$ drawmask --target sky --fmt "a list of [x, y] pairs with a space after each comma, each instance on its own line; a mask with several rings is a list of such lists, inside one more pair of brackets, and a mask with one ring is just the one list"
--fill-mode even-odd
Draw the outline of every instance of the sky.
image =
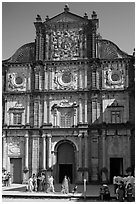
[[64, 7], [66, 3], [69, 5], [70, 11], [75, 14], [79, 15], [83, 17], [85, 12], [88, 14], [88, 18], [91, 18], [92, 11], [96, 11], [99, 21], [99, 27], [98, 32], [103, 38], [111, 41], [117, 45], [121, 50], [129, 54], [132, 54], [135, 47], [135, 2], [3, 2], [2, 5], [2, 59], [4, 60], [10, 58], [15, 52], [18, 48], [25, 44], [30, 42], [34, 42], [35, 38], [35, 31], [34, 22], [37, 14], [41, 15], [42, 20], [45, 21], [47, 14], [50, 18], [64, 11]]

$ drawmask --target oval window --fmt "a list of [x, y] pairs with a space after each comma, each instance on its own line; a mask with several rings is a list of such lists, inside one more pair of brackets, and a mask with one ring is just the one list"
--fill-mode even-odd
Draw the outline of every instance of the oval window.
[[120, 79], [120, 78], [118, 74], [112, 74], [111, 77], [112, 81], [119, 81]]
[[19, 85], [23, 83], [23, 79], [19, 76], [18, 77], [17, 76], [15, 80], [16, 84], [18, 84]]
[[65, 83], [70, 83], [71, 81], [71, 72], [64, 72], [62, 76], [62, 81]]

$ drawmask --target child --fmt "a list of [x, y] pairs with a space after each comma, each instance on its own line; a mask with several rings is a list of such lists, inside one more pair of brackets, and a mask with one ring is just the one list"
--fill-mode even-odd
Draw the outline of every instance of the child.
[[73, 194], [77, 192], [77, 186], [74, 186], [73, 190], [72, 191]]
[[31, 175], [28, 182], [29, 191], [32, 192], [33, 188], [33, 179]]
[[123, 202], [124, 200], [124, 191], [122, 183], [120, 183], [118, 188], [117, 191], [117, 197], [118, 201]]
[[127, 200], [128, 202], [132, 202], [133, 200], [132, 186], [130, 182], [127, 187], [126, 196], [127, 194]]

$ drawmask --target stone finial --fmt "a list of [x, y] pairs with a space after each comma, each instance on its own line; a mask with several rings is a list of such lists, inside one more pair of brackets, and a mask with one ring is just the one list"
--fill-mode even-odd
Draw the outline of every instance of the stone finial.
[[98, 39], [102, 39], [102, 35], [101, 37], [100, 33], [97, 34]]
[[65, 4], [64, 10], [65, 12], [69, 12], [69, 5], [67, 4]]
[[86, 19], [88, 19], [88, 16], [86, 12], [84, 15], [85, 20]]
[[47, 15], [45, 19], [47, 22], [49, 20], [49, 16]]
[[134, 47], [133, 56], [135, 56], [135, 49]]
[[42, 20], [40, 15], [38, 13], [36, 19], [37, 22], [41, 22]]
[[97, 15], [95, 11], [93, 11], [92, 15], [92, 19], [97, 19]]

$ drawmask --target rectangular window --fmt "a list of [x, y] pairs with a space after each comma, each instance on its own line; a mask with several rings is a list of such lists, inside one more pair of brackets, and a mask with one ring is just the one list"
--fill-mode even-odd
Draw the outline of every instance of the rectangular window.
[[112, 111], [111, 114], [111, 122], [114, 123], [121, 123], [121, 115], [120, 111]]
[[22, 113], [13, 113], [13, 123], [14, 125], [21, 124], [22, 124]]
[[71, 127], [72, 121], [72, 116], [68, 114], [64, 115], [65, 114], [61, 114], [60, 121], [60, 126], [63, 127]]
[[61, 115], [60, 122], [60, 126], [63, 127], [65, 127], [65, 117], [62, 113]]

